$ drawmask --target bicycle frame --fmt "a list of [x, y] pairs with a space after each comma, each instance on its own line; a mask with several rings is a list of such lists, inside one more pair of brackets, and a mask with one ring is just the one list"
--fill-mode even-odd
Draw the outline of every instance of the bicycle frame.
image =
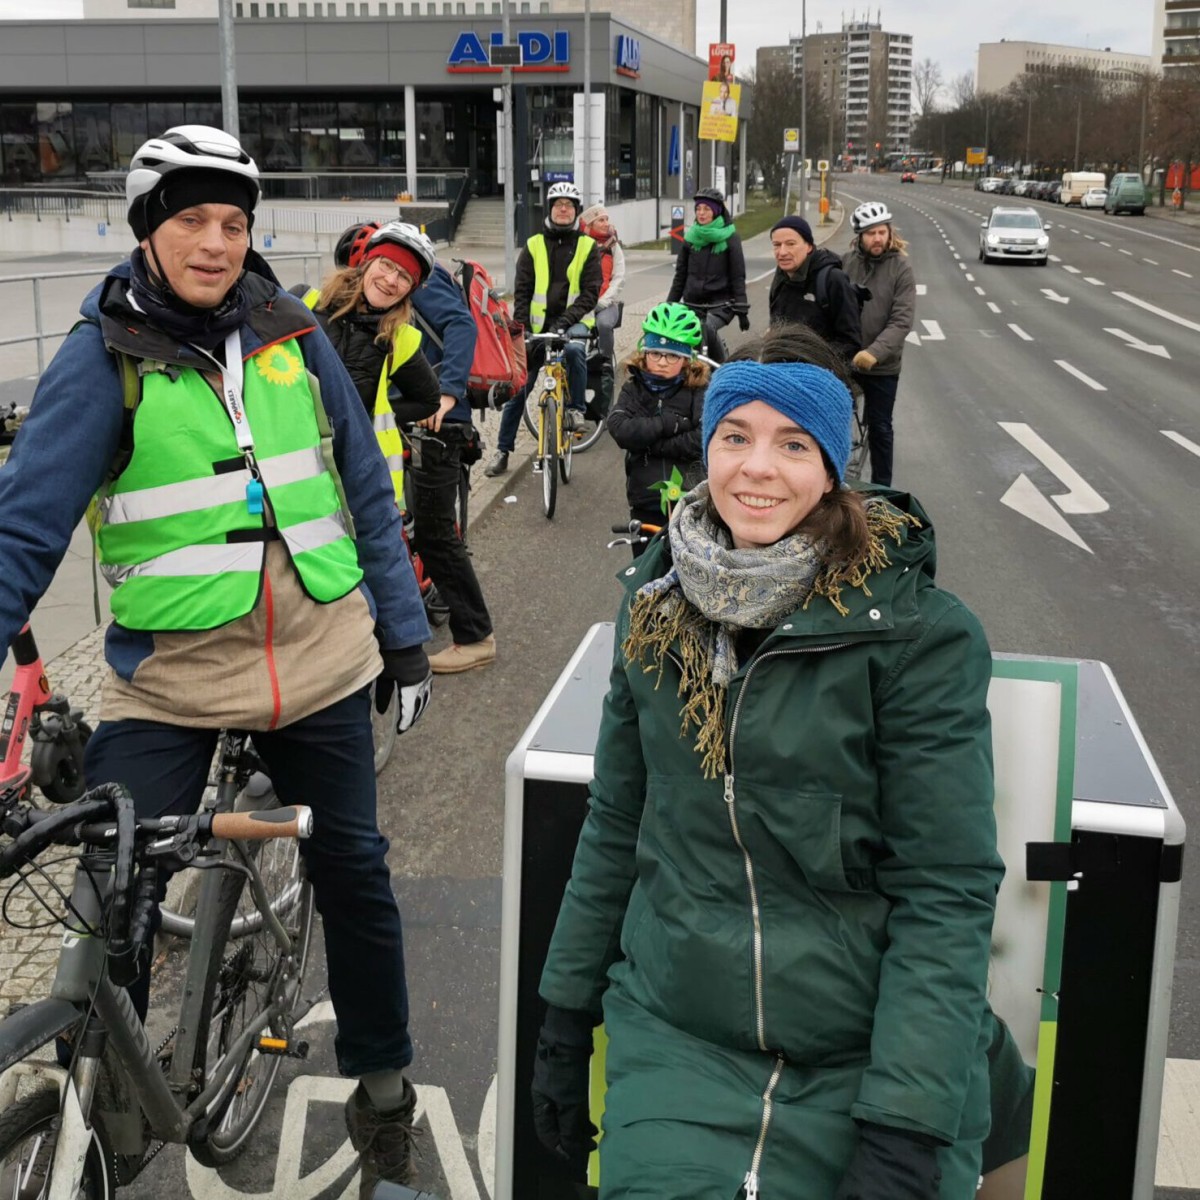
[[3, 713], [0, 717], [0, 786], [22, 773], [21, 756], [25, 740], [36, 711], [51, 701], [49, 684], [30, 627], [26, 624], [11, 644], [16, 667], [12, 684]]
[[563, 452], [563, 413], [567, 392], [566, 375], [561, 348], [548, 352], [543, 369], [544, 379], [538, 399], [539, 416], [538, 427], [538, 458], [544, 458], [547, 452], [546, 440], [545, 417], [548, 401], [552, 398], [557, 401], [554, 433], [556, 450], [560, 456]]

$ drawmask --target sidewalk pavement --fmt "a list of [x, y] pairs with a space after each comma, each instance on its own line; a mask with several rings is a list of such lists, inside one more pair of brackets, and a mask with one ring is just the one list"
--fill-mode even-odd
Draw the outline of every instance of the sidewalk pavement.
[[[43, 656], [52, 689], [64, 693], [94, 727], [99, 718], [101, 688], [109, 671], [102, 654], [107, 619], [97, 628], [94, 619], [90, 536], [81, 524], [51, 586], [33, 614], [31, 624]], [[0, 1015], [11, 1004], [47, 995], [57, 962], [60, 933], [57, 926], [25, 932], [11, 924], [34, 925], [44, 921], [46, 913], [29, 890], [15, 892], [8, 904], [9, 923], [0, 922]], [[530, 469], [537, 443], [522, 423], [507, 474], [488, 479], [480, 468], [473, 471], [468, 528], [475, 526], [496, 503], [502, 503], [523, 471]], [[655, 296], [627, 303], [621, 328], [617, 332], [617, 358], [619, 363], [634, 351], [643, 317], [663, 296]], [[773, 268], [769, 231], [748, 239], [744, 245], [749, 279], [763, 279]], [[442, 251], [442, 259], [469, 258], [481, 262], [495, 277], [503, 273], [503, 251], [495, 247], [454, 246]], [[630, 268], [647, 268], [672, 262], [671, 254], [658, 250], [628, 250], [627, 263]], [[843, 213], [837, 205], [830, 225], [813, 229], [817, 244], [825, 244], [840, 231]], [[485, 460], [491, 452], [498, 429], [497, 413], [477, 421], [486, 443]], [[50, 872], [60, 886], [69, 887], [71, 865], [64, 862]], [[11, 663], [0, 665], [0, 693], [6, 691], [12, 676]], [[106, 586], [101, 585], [101, 609], [107, 608]]]

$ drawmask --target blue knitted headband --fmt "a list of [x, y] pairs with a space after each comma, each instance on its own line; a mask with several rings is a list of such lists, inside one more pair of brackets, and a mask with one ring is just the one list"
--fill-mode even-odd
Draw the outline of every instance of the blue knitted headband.
[[833, 373], [811, 364], [786, 362], [766, 364], [750, 361], [734, 361], [722, 365], [714, 374], [704, 397], [702, 432], [705, 463], [708, 459], [708, 446], [719, 423], [735, 409], [756, 400], [762, 400], [810, 433], [828, 456], [839, 484], [842, 480], [850, 450], [850, 426], [853, 402], [849, 390]]

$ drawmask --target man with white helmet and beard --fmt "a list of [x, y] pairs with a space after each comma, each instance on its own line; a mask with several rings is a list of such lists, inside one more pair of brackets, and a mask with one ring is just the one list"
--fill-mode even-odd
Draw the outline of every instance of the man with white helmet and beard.
[[893, 450], [893, 410], [896, 400], [904, 343], [914, 324], [916, 285], [906, 252], [907, 244], [894, 229], [893, 218], [886, 204], [874, 201], [860, 204], [850, 217], [855, 239], [843, 259], [843, 268], [850, 281], [870, 292], [861, 311], [862, 344], [851, 360], [855, 382], [863, 390], [872, 483], [888, 485], [892, 482]]
[[[581, 193], [573, 183], [553, 183], [546, 195], [548, 210], [543, 230], [529, 239], [517, 259], [514, 293], [514, 319], [532, 333], [582, 331], [594, 324], [593, 314], [602, 288], [602, 267], [596, 241], [578, 231], [577, 224], [582, 208]], [[543, 362], [545, 342], [532, 344], [528, 364], [529, 385], [506, 403], [502, 412], [497, 448], [484, 473], [491, 477], [506, 473], [527, 392]], [[570, 395], [570, 408], [575, 430], [582, 427], [586, 410], [586, 349], [581, 339], [568, 342], [564, 356]]]
[[[399, 689], [399, 731], [409, 729], [428, 703], [431, 675], [422, 644], [430, 635], [411, 565], [405, 555], [391, 480], [368, 417], [345, 369], [306, 307], [284, 293], [250, 245], [259, 187], [257, 167], [235, 139], [219, 129], [189, 124], [149, 140], [133, 155], [127, 180], [128, 218], [139, 246], [83, 301], [82, 317], [42, 377], [0, 483], [0, 651], [5, 651], [50, 582], [91, 499], [99, 566], [112, 587], [101, 720], [86, 749], [85, 781], [124, 783], [143, 817], [196, 811], [220, 729], [249, 730], [282, 802], [311, 806], [315, 833], [300, 846], [324, 924], [330, 992], [337, 1020], [336, 1053], [341, 1073], [360, 1080], [345, 1109], [351, 1140], [363, 1158], [362, 1195], [371, 1197], [378, 1179], [408, 1180], [416, 1091], [402, 1073], [412, 1060], [401, 924], [377, 819], [370, 701], [384, 712]], [[129, 991], [140, 1014], [148, 1007], [149, 963]]]

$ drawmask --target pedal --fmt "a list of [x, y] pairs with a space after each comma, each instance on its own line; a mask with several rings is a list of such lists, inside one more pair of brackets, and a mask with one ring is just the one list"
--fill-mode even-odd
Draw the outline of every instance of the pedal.
[[306, 1060], [309, 1052], [309, 1043], [303, 1040], [292, 1043], [287, 1039], [264, 1036], [258, 1040], [257, 1047], [260, 1054]]

